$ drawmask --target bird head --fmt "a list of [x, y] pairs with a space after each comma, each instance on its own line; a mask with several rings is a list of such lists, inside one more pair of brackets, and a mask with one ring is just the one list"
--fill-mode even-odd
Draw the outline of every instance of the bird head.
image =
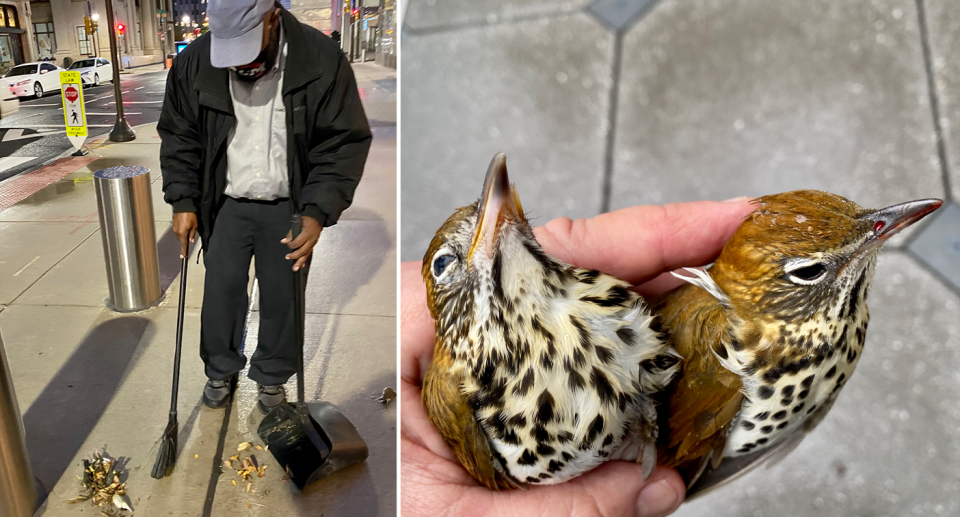
[[865, 209], [841, 196], [813, 190], [802, 190], [762, 197], [756, 200], [757, 209], [748, 216], [725, 246], [709, 274], [729, 299], [729, 304], [737, 313], [783, 321], [804, 321], [819, 316], [842, 317], [845, 309], [852, 310], [850, 298], [859, 296], [860, 286], [869, 286], [879, 249], [891, 237], [935, 210], [943, 203], [938, 199], [926, 199], [899, 204], [880, 209]]
[[422, 274], [427, 286], [429, 308], [438, 325], [438, 335], [442, 336], [455, 329], [469, 327], [465, 319], [474, 317], [478, 322], [490, 317], [502, 317], [489, 311], [491, 297], [502, 304], [509, 304], [527, 284], [520, 277], [535, 278], [543, 274], [543, 263], [556, 264], [543, 253], [524, 214], [516, 189], [509, 183], [505, 155], [501, 153], [494, 157], [487, 172], [481, 197], [476, 203], [458, 209], [438, 230], [423, 259]]

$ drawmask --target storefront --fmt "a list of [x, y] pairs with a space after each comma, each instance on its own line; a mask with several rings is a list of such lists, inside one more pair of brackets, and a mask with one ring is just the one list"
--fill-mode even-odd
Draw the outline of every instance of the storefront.
[[397, 68], [396, 59], [396, 13], [394, 0], [380, 0], [380, 9], [376, 20], [375, 47], [375, 57], [378, 64], [392, 68]]
[[16, 7], [4, 4], [0, 4], [0, 75], [4, 74], [15, 65], [23, 63], [23, 45], [22, 36], [25, 31], [20, 26], [20, 21]]

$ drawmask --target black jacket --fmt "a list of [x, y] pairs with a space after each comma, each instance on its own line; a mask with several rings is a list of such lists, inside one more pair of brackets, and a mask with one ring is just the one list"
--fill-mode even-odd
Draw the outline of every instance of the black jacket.
[[[287, 46], [282, 90], [287, 126], [287, 158], [291, 197], [298, 212], [315, 218], [322, 226], [332, 226], [351, 203], [365, 163], [372, 137], [349, 63], [335, 42], [315, 29], [300, 23], [284, 9], [281, 13]], [[173, 205], [174, 212], [198, 212], [199, 231], [204, 247], [212, 233], [218, 211], [223, 202], [226, 183], [226, 152], [228, 132], [236, 124], [229, 87], [228, 69], [213, 68], [210, 61], [210, 38], [209, 34], [198, 38], [176, 57], [168, 76], [164, 101], [157, 129], [162, 140], [160, 154], [164, 200]]]

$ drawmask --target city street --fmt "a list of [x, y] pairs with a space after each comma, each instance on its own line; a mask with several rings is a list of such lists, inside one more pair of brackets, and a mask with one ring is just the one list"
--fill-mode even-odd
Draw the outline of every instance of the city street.
[[[71, 149], [71, 145], [65, 136], [62, 102], [59, 92], [51, 92], [38, 99], [21, 99], [19, 111], [0, 121], [0, 181], [35, 167]], [[128, 123], [133, 126], [157, 122], [162, 104], [167, 71], [159, 64], [121, 72], [121, 83], [125, 113]], [[108, 133], [115, 124], [116, 108], [113, 82], [103, 82], [98, 86], [86, 86], [83, 91], [90, 139]]]

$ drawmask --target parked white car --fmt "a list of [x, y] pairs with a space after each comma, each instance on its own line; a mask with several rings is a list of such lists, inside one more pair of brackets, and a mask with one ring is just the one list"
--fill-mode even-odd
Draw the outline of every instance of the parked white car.
[[38, 98], [51, 91], [59, 92], [61, 85], [59, 72], [64, 70], [51, 62], [35, 62], [18, 65], [9, 70], [3, 77], [3, 81], [0, 87], [9, 87], [14, 95], [21, 97], [34, 96]]
[[81, 78], [84, 85], [92, 85], [96, 86], [103, 82], [112, 81], [113, 77], [113, 71], [112, 64], [104, 58], [98, 57], [92, 57], [90, 58], [82, 59], [75, 62], [70, 66], [68, 70], [73, 71], [79, 71], [81, 74]]

